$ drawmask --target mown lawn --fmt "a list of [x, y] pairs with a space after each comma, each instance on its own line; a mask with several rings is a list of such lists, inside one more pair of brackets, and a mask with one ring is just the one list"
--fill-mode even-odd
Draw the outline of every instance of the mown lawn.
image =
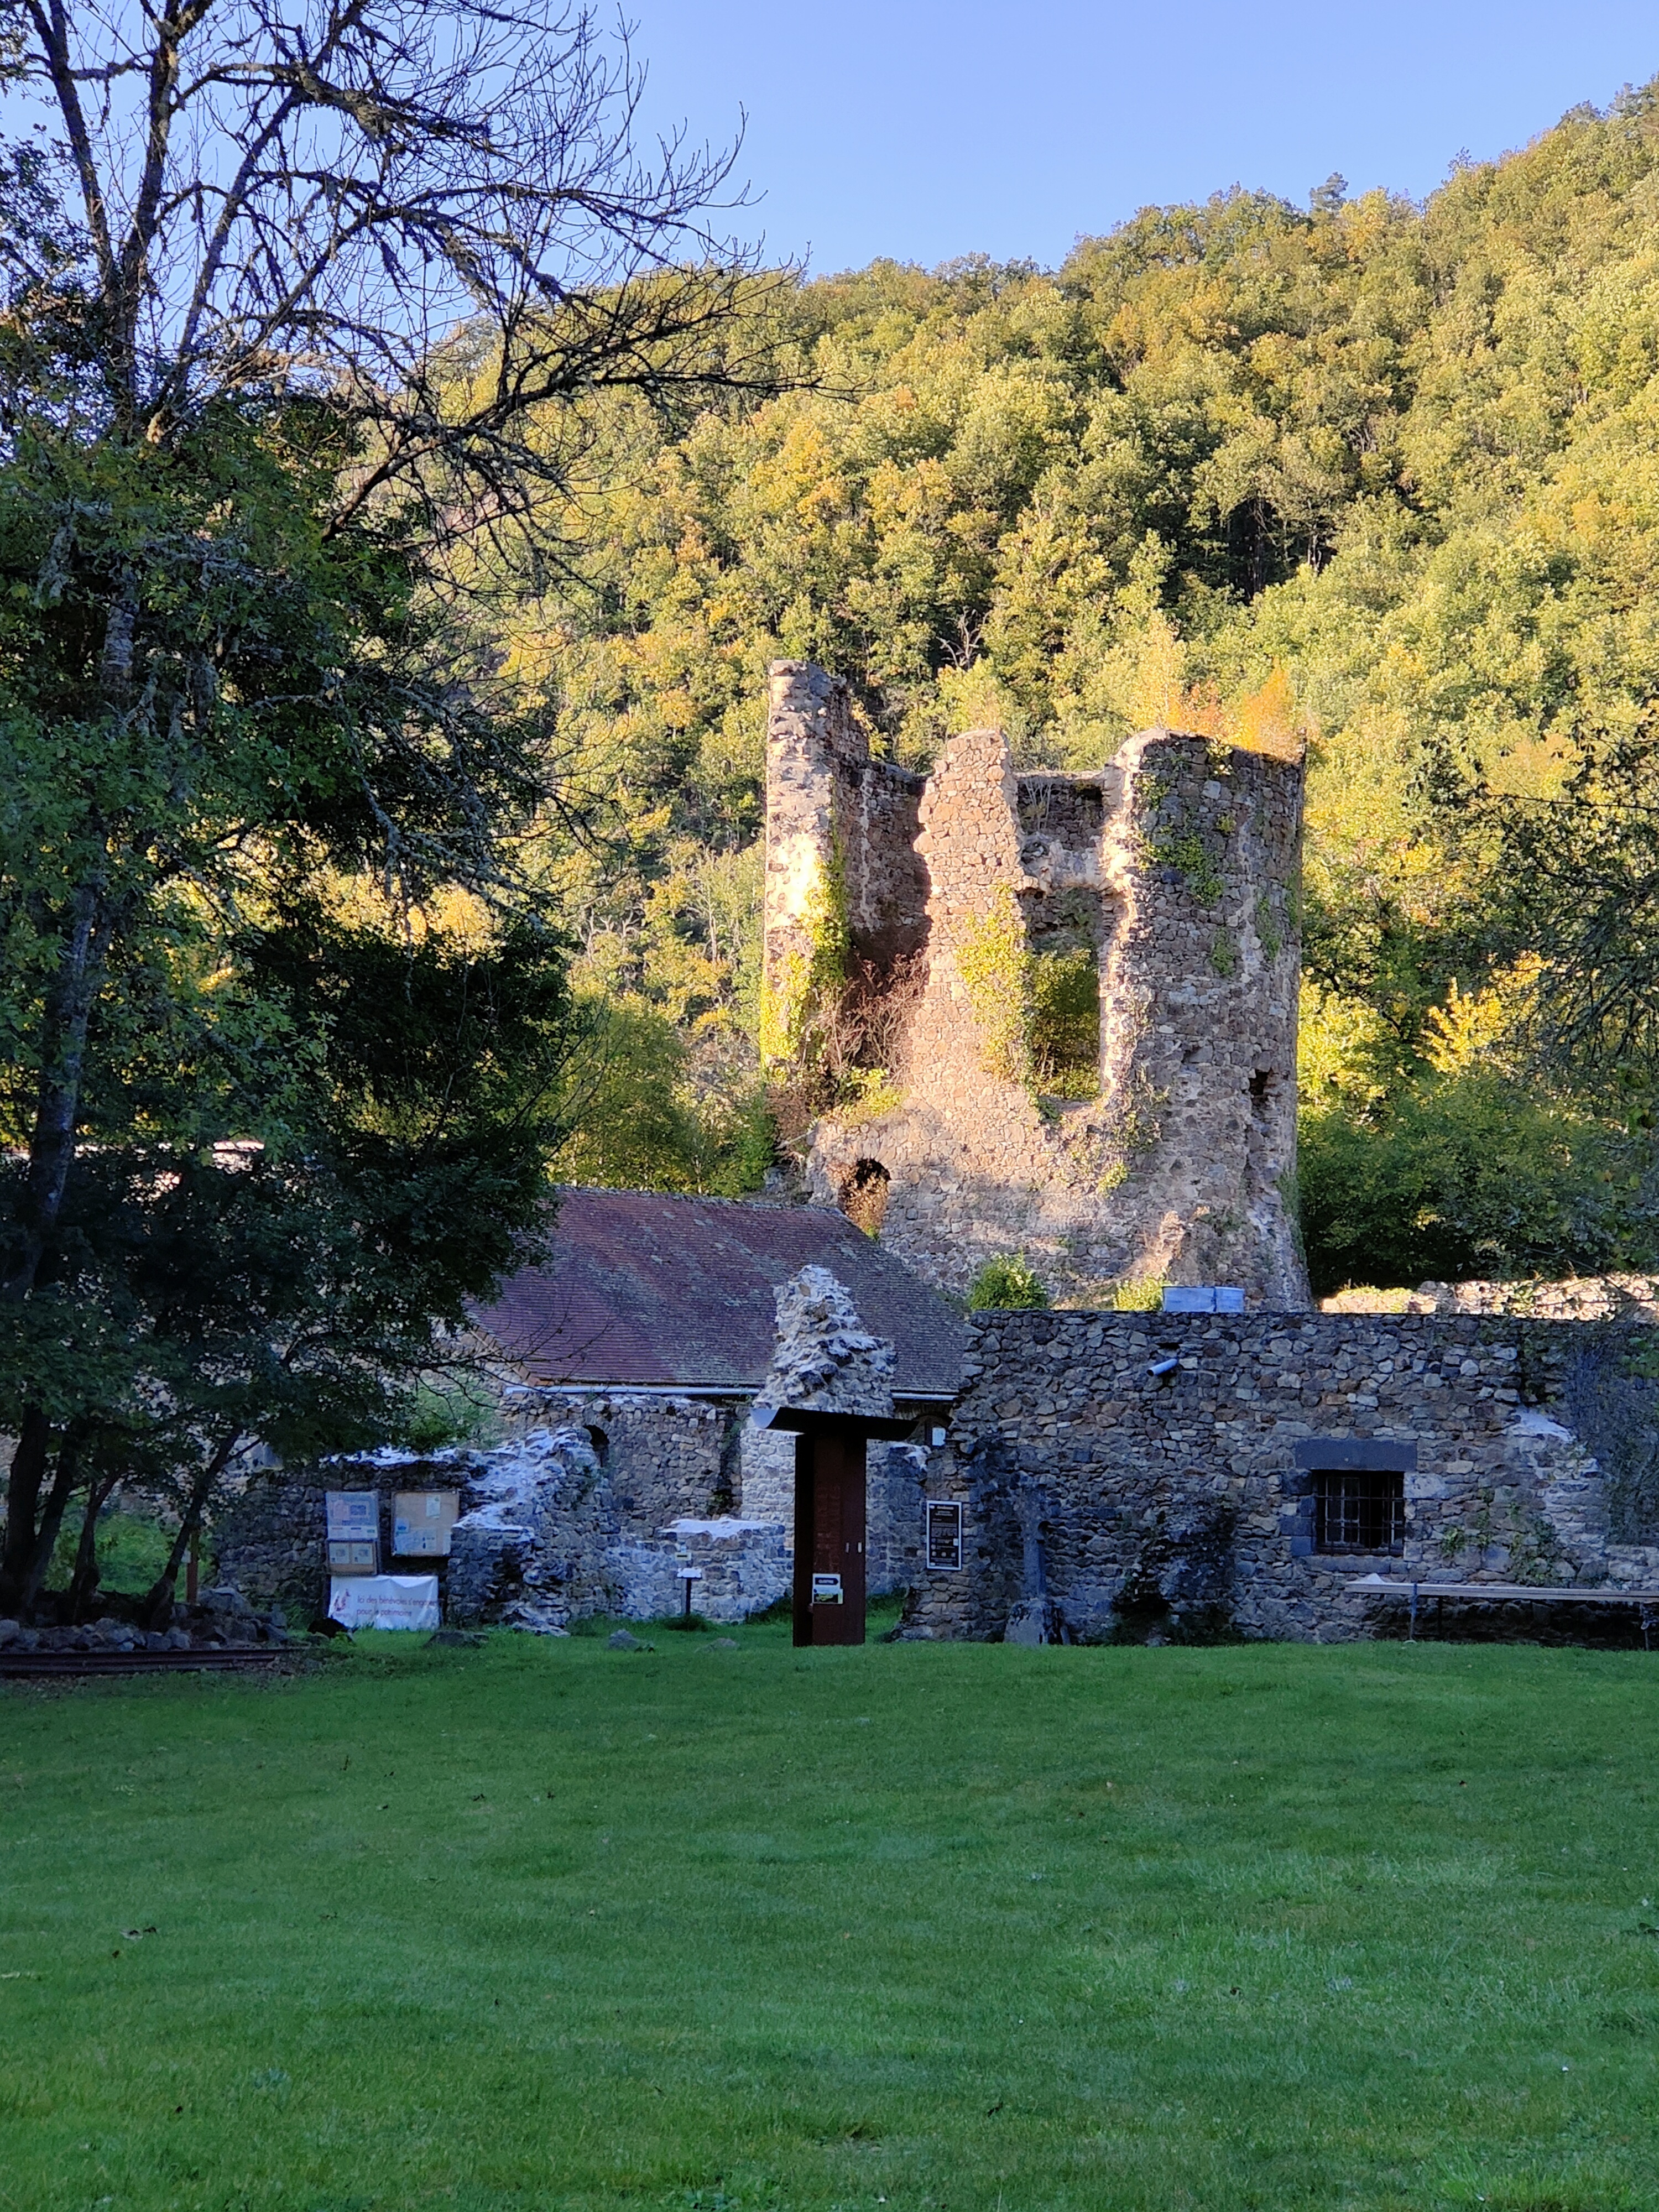
[[1659, 2207], [1659, 1656], [1449, 1645], [1054, 1650], [902, 1645], [797, 1655], [773, 1626], [742, 1630], [737, 1650], [664, 1633], [651, 1654], [500, 1637], [478, 1651], [373, 1638], [307, 1679], [0, 1689], [0, 2208], [249, 2208], [249, 2212], [585, 2208], [1152, 2208]]

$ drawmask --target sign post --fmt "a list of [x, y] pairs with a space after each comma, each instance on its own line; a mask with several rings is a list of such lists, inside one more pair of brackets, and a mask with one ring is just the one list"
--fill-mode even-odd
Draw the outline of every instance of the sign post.
[[914, 1420], [757, 1404], [751, 1416], [755, 1426], [796, 1433], [794, 1496], [793, 1643], [798, 1647], [864, 1644], [866, 1622], [866, 1443], [871, 1438], [899, 1441], [912, 1434]]

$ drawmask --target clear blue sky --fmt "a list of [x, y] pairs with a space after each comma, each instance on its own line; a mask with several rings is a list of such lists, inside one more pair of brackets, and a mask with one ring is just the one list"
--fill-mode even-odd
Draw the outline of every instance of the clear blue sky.
[[1659, 75], [1659, 8], [1653, 0], [1326, 0], [1326, 4], [1121, 4], [1121, 0], [1045, 0], [996, 8], [981, 0], [630, 0], [638, 49], [651, 70], [647, 114], [653, 125], [684, 118], [698, 137], [730, 138], [743, 109], [750, 118], [740, 168], [763, 198], [743, 224], [780, 253], [806, 253], [820, 274], [888, 254], [927, 264], [969, 251], [1058, 263], [1077, 234], [1100, 232], [1146, 204], [1202, 197], [1237, 182], [1297, 200], [1334, 170], [1357, 191], [1381, 184], [1419, 198], [1435, 187], [1460, 149], [1483, 159], [1524, 143], [1580, 101], [1604, 106], [1623, 85]]

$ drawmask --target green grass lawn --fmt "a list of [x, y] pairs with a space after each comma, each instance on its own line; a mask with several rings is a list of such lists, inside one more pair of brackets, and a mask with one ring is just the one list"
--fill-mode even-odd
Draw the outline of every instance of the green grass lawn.
[[501, 1636], [475, 1651], [372, 1637], [308, 1678], [0, 1689], [0, 2208], [345, 2212], [549, 2208], [1091, 2208], [1659, 2207], [1659, 1656], [1453, 1645], [1059, 1650], [908, 1645], [795, 1654], [783, 1626], [757, 1626], [721, 1651], [701, 1637], [660, 1633], [652, 1654]]

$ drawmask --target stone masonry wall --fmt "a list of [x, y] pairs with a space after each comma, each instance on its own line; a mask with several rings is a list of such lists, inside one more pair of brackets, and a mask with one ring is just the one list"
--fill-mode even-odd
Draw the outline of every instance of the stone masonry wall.
[[681, 1516], [707, 1516], [732, 1510], [737, 1497], [742, 1430], [748, 1409], [741, 1401], [622, 1390], [611, 1391], [522, 1385], [507, 1387], [501, 1401], [508, 1440], [535, 1429], [573, 1425], [583, 1430], [592, 1441], [618, 1524], [656, 1531]]
[[[1294, 1170], [1301, 770], [1297, 763], [1166, 732], [1142, 732], [1094, 776], [1016, 776], [1001, 733], [971, 731], [951, 740], [914, 802], [874, 813], [859, 794], [891, 772], [871, 763], [835, 680], [802, 663], [774, 666], [769, 754], [766, 923], [769, 1004], [796, 1006], [823, 922], [823, 886], [840, 884], [855, 954], [890, 963], [888, 1020], [877, 1022], [890, 1080], [884, 1111], [851, 1106], [824, 1115], [811, 1135], [808, 1186], [818, 1203], [842, 1204], [885, 1170], [884, 1243], [930, 1280], [959, 1291], [988, 1256], [1022, 1249], [1054, 1294], [1083, 1304], [1122, 1278], [1242, 1284], [1255, 1304], [1305, 1307], [1306, 1284], [1285, 1194]], [[1099, 1093], [1088, 1100], [1045, 1098], [1006, 1033], [1013, 965], [1063, 924], [1068, 945], [1089, 939], [1100, 976]], [[984, 985], [986, 944], [1013, 932], [1002, 1009]], [[775, 1019], [768, 1040], [775, 1059], [797, 1032]]]
[[[763, 1610], [787, 1595], [793, 1563], [793, 1437], [752, 1429], [746, 1400], [511, 1386], [502, 1398], [507, 1435], [499, 1447], [419, 1456], [394, 1451], [254, 1478], [212, 1531], [219, 1574], [263, 1607], [281, 1603], [298, 1623], [317, 1620], [327, 1605], [325, 1491], [374, 1489], [380, 1495], [382, 1571], [438, 1572], [446, 1618], [498, 1620], [547, 1631], [599, 1612], [651, 1620], [681, 1607], [680, 1565], [700, 1567], [692, 1607], [711, 1619], [729, 1622]], [[872, 1445], [869, 1456], [868, 1579], [872, 1595], [909, 1586], [919, 1569], [921, 1486], [915, 1447]], [[461, 1490], [464, 1515], [450, 1560], [398, 1558], [390, 1551], [395, 1493], [427, 1488]]]
[[283, 1469], [256, 1474], [223, 1510], [208, 1534], [219, 1579], [243, 1592], [260, 1610], [280, 1604], [296, 1625], [307, 1625], [325, 1613], [328, 1595], [325, 1492], [331, 1489], [377, 1492], [382, 1568], [386, 1572], [440, 1572], [441, 1588], [447, 1577], [447, 1563], [441, 1559], [401, 1559], [391, 1552], [395, 1494], [425, 1489], [464, 1489], [477, 1464], [470, 1452], [446, 1452], [425, 1456], [386, 1451], [318, 1467]]
[[[947, 1450], [931, 1465], [927, 1494], [963, 1502], [965, 1564], [960, 1572], [925, 1571], [905, 1620], [909, 1636], [992, 1638], [1030, 1596], [1020, 1507], [1036, 1496], [1048, 1591], [1068, 1632], [1080, 1638], [1225, 1633], [1331, 1641], [1399, 1625], [1400, 1607], [1345, 1592], [1346, 1583], [1371, 1571], [1406, 1579], [1636, 1588], [1659, 1586], [1659, 1550], [1611, 1544], [1602, 1477], [1562, 1418], [1561, 1385], [1586, 1343], [1583, 1326], [1491, 1317], [1261, 1315], [1231, 1317], [1058, 1312], [986, 1315], [976, 1325]], [[1406, 1535], [1399, 1558], [1316, 1554], [1310, 1478], [1296, 1467], [1297, 1441], [1316, 1437], [1414, 1444], [1417, 1468], [1404, 1476]]]
[[844, 921], [856, 956], [883, 964], [917, 948], [925, 935], [926, 875], [915, 850], [922, 779], [893, 764], [873, 760], [854, 718], [848, 684], [808, 663], [779, 662], [770, 670], [765, 871], [766, 984], [777, 1002], [792, 995], [791, 967], [811, 963], [815, 934], [828, 901], [845, 900]]

